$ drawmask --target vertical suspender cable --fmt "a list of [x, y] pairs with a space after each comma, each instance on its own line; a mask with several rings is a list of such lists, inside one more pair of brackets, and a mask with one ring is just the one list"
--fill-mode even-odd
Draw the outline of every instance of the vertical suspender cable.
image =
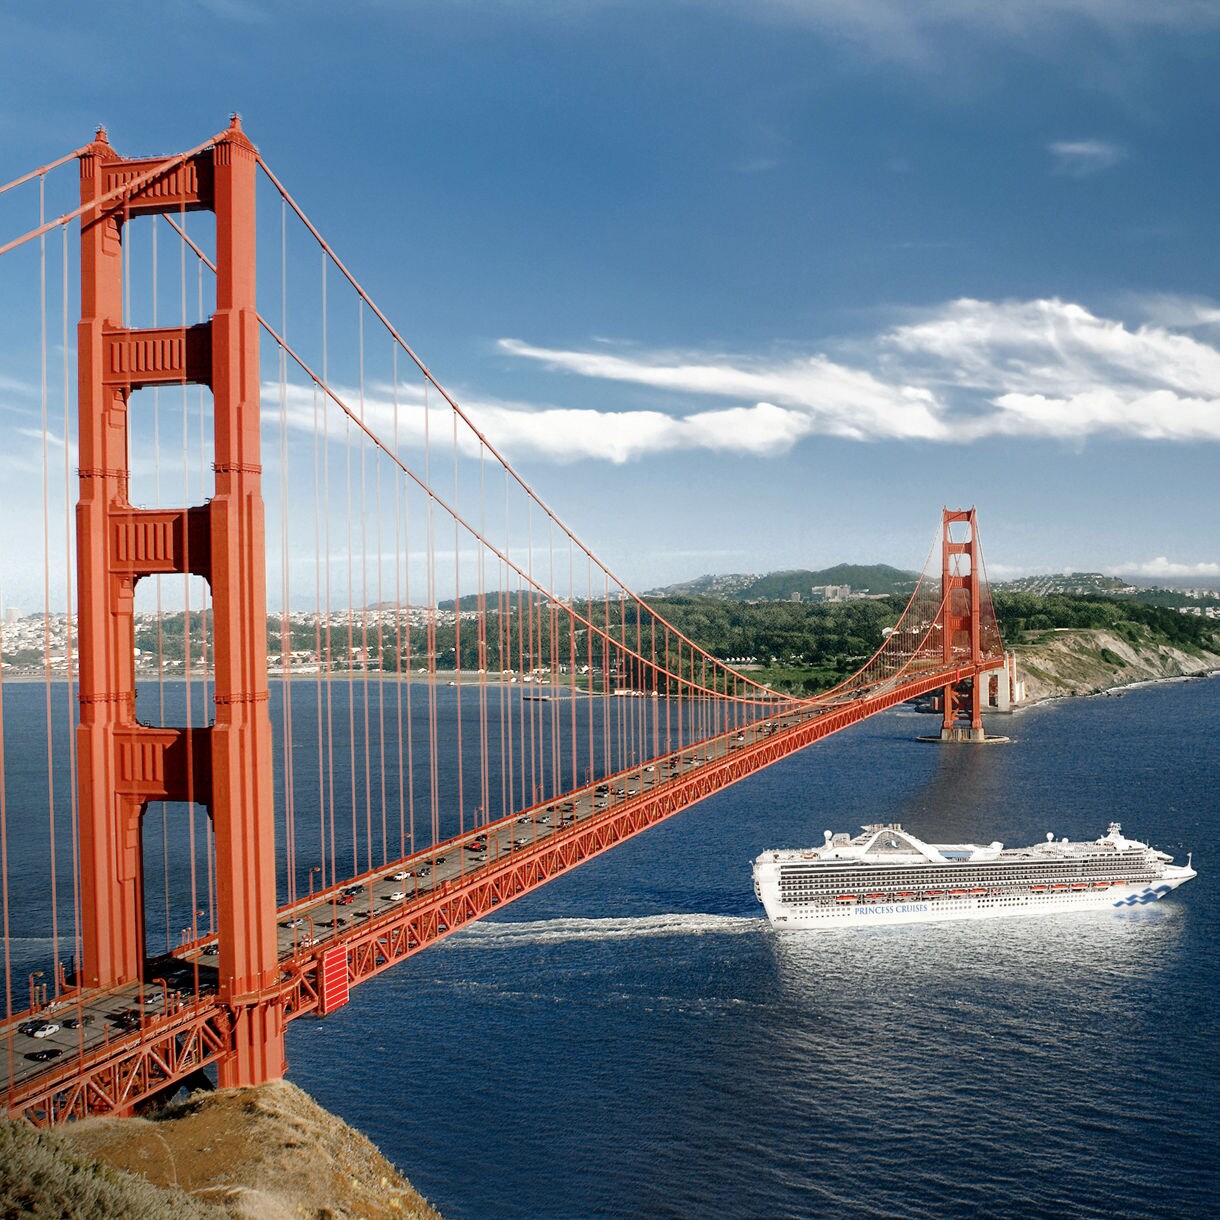
[[[192, 654], [190, 576], [184, 576], [184, 609], [183, 613], [187, 800], [191, 900], [189, 934], [192, 942], [198, 940], [201, 909], [199, 905], [193, 751], [193, 667]], [[184, 506], [191, 504], [189, 448], [189, 394], [184, 384], [182, 390], [182, 501]], [[184, 328], [188, 325], [186, 296], [186, 240], [180, 242], [180, 306], [181, 324]], [[193, 991], [197, 1001], [199, 992], [199, 960], [196, 954], [192, 959]], [[190, 573], [189, 529], [184, 531], [184, 570]], [[186, 218], [185, 205], [181, 205], [179, 215], [179, 223], [185, 233]], [[209, 847], [205, 828], [205, 848]], [[201, 627], [204, 606], [201, 606]]]
[[[366, 464], [367, 445], [360, 441], [360, 529], [361, 551], [361, 666], [363, 674], [362, 693], [363, 715], [365, 811], [366, 815], [366, 858], [368, 870], [372, 870], [373, 852], [370, 720], [369, 715], [370, 687], [368, 642], [367, 507]], [[358, 302], [359, 407], [361, 423], [365, 418], [364, 325], [364, 302]], [[355, 683], [353, 673], [352, 691], [354, 703]]]
[[382, 463], [379, 455], [375, 453], [375, 509], [376, 535], [375, 539], [377, 611], [376, 624], [376, 643], [378, 678], [377, 684], [378, 698], [378, 743], [381, 819], [381, 861], [384, 865], [388, 860], [387, 799], [386, 771], [387, 767], [385, 744], [385, 710], [384, 691], [388, 675], [385, 662], [383, 579], [382, 524]]
[[[282, 733], [284, 768], [283, 780], [286, 871], [285, 897], [289, 904], [296, 899], [297, 858], [291, 667], [293, 648], [290, 603], [291, 586], [289, 532], [289, 455], [287, 417], [287, 354], [280, 343], [277, 347], [279, 381], [280, 438], [281, 598], [281, 649]], [[287, 306], [287, 262], [286, 203], [281, 199], [280, 259], [281, 263], [281, 334], [286, 341], [288, 337]]]
[[[399, 823], [399, 857], [406, 855], [406, 844], [402, 691], [404, 677], [403, 656], [402, 623], [403, 607], [400, 564], [404, 543], [401, 535], [400, 496], [405, 489], [403, 480], [394, 472], [394, 502], [395, 650], [395, 672], [394, 679], [396, 708]], [[397, 344], [391, 347], [392, 390], [393, 394], [392, 439], [394, 454], [397, 459], [399, 448], [400, 407], [397, 362]]]
[[[459, 523], [455, 514], [453, 523], [454, 609], [453, 631], [454, 651], [455, 718], [456, 725], [455, 738], [457, 769], [457, 797], [459, 834], [465, 829], [463, 749], [461, 706], [461, 630], [460, 545]], [[457, 414], [451, 411], [452, 427], [452, 448], [455, 509], [458, 503], [458, 465]]]
[[69, 438], [71, 434], [70, 415], [71, 393], [69, 359], [69, 259], [68, 228], [65, 224], [62, 228], [62, 317], [63, 433], [64, 513], [65, 548], [64, 556], [65, 576], [67, 683], [66, 693], [67, 753], [69, 773], [69, 800], [71, 835], [73, 896], [73, 946], [74, 972], [79, 978], [81, 913], [76, 740], [72, 727], [76, 719], [74, 605], [72, 481]]
[[[55, 991], [58, 995], [60, 950], [59, 946], [54, 767], [54, 738], [50, 663], [51, 645], [49, 486], [49, 427], [48, 410], [46, 245], [44, 235], [39, 238], [40, 256], [40, 386], [42, 443], [43, 579], [44, 611], [43, 621], [47, 780], [49, 831], [49, 866], [53, 957], [55, 964]], [[39, 175], [39, 224], [45, 223], [45, 175]]]
[[357, 822], [355, 703], [356, 676], [354, 666], [354, 573], [352, 519], [352, 423], [350, 415], [344, 414], [344, 448], [345, 470], [347, 580], [346, 603], [346, 655], [345, 659], [346, 683], [341, 689], [345, 691], [348, 710], [348, 752], [351, 823], [351, 845], [354, 875], [359, 872], [358, 854], [359, 850]]
[[[324, 666], [326, 677], [326, 728], [327, 796], [329, 844], [330, 884], [337, 880], [337, 868], [333, 717], [333, 678], [334, 662], [331, 633], [330, 511], [329, 448], [329, 401], [323, 406], [323, 493], [325, 589]], [[328, 387], [327, 258], [323, 252], [322, 263], [322, 368], [323, 385]], [[328, 885], [325, 856], [321, 868], [321, 883], [324, 888]]]

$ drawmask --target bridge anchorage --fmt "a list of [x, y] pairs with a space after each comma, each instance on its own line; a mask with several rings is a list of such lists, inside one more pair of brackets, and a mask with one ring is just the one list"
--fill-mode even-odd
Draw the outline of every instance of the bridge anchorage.
[[[39, 910], [54, 930], [53, 982], [24, 988], [6, 954], [1, 1064], [5, 1109], [44, 1126], [91, 1114], [128, 1113], [212, 1069], [222, 1085], [256, 1085], [284, 1074], [286, 1025], [342, 1008], [352, 989], [478, 918], [787, 755], [911, 698], [940, 698], [943, 741], [983, 741], [982, 711], [1008, 706], [1015, 677], [999, 636], [972, 509], [942, 514], [939, 574], [925, 572], [897, 622], [857, 674], [810, 698], [779, 695], [711, 655], [632, 592], [557, 517], [431, 375], [272, 172], [237, 122], [188, 154], [124, 159], [101, 131], [90, 144], [4, 188], [39, 182], [39, 223], [0, 252], [38, 241], [45, 267], [59, 229], [65, 285], [72, 256], [66, 227], [79, 218], [78, 479], [63, 489], [66, 534], [75, 500], [75, 545], [62, 547], [68, 613], [56, 615], [47, 594], [43, 721], [0, 680], [0, 745], [11, 738], [24, 766], [37, 759], [45, 723], [46, 792], [76, 791], [72, 809], [49, 797], [50, 884], [30, 883], [17, 904], [4, 862], [5, 912]], [[210, 457], [211, 475], [184, 476], [182, 499], [143, 508], [149, 464], [133, 461], [162, 397], [181, 394], [184, 467]], [[58, 164], [79, 163], [79, 204], [47, 223], [41, 194]], [[280, 217], [268, 276], [256, 278], [258, 190], [270, 193]], [[170, 834], [166, 803], [204, 811], [202, 838]], [[156, 232], [168, 232], [180, 269], [175, 293], [164, 284], [175, 259], [157, 255]], [[183, 611], [162, 612], [161, 581], [184, 585]], [[49, 712], [59, 695], [78, 704], [69, 734]], [[321, 278], [305, 278], [287, 252], [304, 242]], [[140, 281], [139, 225], [153, 226], [148, 278]], [[174, 325], [159, 322], [157, 286], [180, 304]], [[52, 620], [65, 630], [64, 669], [51, 664]], [[0, 753], [0, 798], [19, 780]], [[157, 614], [141, 612], [139, 598], [156, 585]], [[77, 850], [55, 854], [56, 823]], [[164, 714], [150, 724], [150, 677]], [[43, 270], [42, 362], [49, 325]], [[278, 583], [280, 608], [269, 615], [269, 580]], [[149, 825], [161, 808], [162, 855]]]

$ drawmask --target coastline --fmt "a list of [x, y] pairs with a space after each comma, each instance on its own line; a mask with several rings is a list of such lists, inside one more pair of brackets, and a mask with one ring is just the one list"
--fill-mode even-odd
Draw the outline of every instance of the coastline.
[[1018, 674], [1026, 684], [1026, 698], [1020, 706], [1024, 709], [1057, 699], [1109, 695], [1146, 685], [1210, 676], [1220, 673], [1220, 652], [1190, 652], [1161, 643], [1134, 644], [1111, 631], [1100, 629], [1056, 631], [1035, 642], [1015, 646]]

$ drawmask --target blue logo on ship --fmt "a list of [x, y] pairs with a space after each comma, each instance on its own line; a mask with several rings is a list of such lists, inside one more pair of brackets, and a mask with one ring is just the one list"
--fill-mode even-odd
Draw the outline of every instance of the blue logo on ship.
[[1146, 904], [1157, 900], [1166, 893], [1170, 892], [1173, 887], [1166, 883], [1156, 887], [1148, 887], [1140, 893], [1130, 895], [1117, 901], [1113, 905], [1117, 907], [1140, 905]]

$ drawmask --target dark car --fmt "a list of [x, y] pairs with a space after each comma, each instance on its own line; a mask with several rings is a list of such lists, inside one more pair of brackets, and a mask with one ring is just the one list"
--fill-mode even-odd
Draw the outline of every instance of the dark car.
[[64, 1052], [59, 1048], [45, 1048], [31, 1052], [27, 1052], [25, 1056], [28, 1060], [37, 1061], [48, 1061], [59, 1056]]
[[92, 1024], [94, 1020], [93, 1016], [89, 1014], [85, 1014], [79, 1018], [75, 1017], [65, 1018], [62, 1022], [63, 1029], [75, 1030], [83, 1025], [87, 1026]]

